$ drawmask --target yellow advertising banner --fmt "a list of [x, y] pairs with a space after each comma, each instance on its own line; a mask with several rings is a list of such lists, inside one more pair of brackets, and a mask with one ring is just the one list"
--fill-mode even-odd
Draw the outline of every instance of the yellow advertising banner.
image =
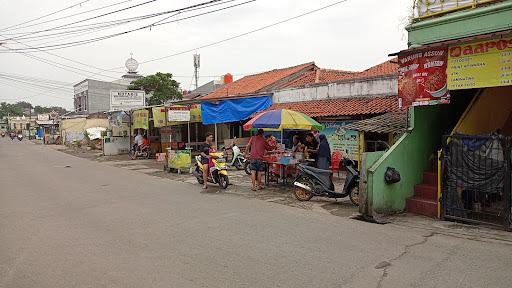
[[466, 89], [488, 87], [505, 86], [512, 85], [512, 38], [502, 38], [466, 44], [461, 44], [449, 46], [447, 78], [448, 77], [448, 90]]
[[154, 127], [163, 127], [167, 126], [166, 115], [166, 108], [162, 106], [163, 107], [153, 107], [152, 110], [153, 117]]
[[132, 114], [133, 124], [132, 128], [135, 129], [143, 129], [147, 130], [148, 128], [149, 111], [145, 109], [141, 109], [143, 110], [134, 110]]

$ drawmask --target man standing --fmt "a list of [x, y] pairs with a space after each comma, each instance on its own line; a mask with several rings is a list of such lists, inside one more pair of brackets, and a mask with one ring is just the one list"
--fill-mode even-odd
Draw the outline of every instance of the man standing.
[[306, 135], [306, 139], [305, 146], [306, 147], [305, 151], [309, 156], [309, 158], [314, 160], [314, 167], [316, 167], [318, 158], [318, 150], [319, 144], [315, 137], [314, 138], [314, 134], [310, 132]]
[[261, 182], [262, 174], [264, 170], [263, 158], [266, 152], [274, 149], [275, 148], [268, 143], [263, 136], [264, 132], [263, 129], [259, 129], [256, 135], [252, 137], [249, 142], [246, 149], [246, 154], [250, 153], [250, 165], [252, 184], [252, 190], [255, 191], [259, 189], [263, 189]]

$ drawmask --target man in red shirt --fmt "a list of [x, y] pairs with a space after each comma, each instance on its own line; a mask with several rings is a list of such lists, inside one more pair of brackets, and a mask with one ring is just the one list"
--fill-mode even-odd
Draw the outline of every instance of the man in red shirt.
[[258, 129], [257, 134], [250, 139], [246, 149], [246, 154], [250, 152], [250, 166], [252, 182], [252, 190], [255, 191], [258, 189], [263, 189], [263, 186], [261, 184], [262, 173], [264, 170], [263, 158], [266, 152], [276, 148], [270, 145], [269, 145], [263, 136], [263, 129]]

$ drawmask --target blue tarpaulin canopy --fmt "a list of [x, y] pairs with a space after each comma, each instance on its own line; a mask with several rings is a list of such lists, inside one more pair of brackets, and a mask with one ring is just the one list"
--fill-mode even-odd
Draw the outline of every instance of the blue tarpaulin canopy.
[[218, 102], [201, 102], [201, 106], [202, 120], [203, 124], [213, 124], [231, 122], [245, 120], [255, 113], [262, 111], [270, 107], [272, 104], [271, 96], [267, 95], [268, 96], [262, 96], [247, 98], [218, 100]]

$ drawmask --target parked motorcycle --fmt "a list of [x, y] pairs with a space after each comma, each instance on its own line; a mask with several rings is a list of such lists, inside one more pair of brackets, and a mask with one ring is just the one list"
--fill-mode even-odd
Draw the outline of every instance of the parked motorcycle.
[[347, 177], [342, 191], [340, 192], [335, 191], [334, 183], [332, 181], [332, 172], [329, 170], [324, 170], [300, 164], [297, 167], [297, 176], [294, 185], [297, 188], [294, 192], [295, 197], [300, 201], [309, 201], [314, 196], [321, 196], [331, 198], [344, 198], [348, 196], [353, 204], [357, 206], [359, 205], [359, 173], [355, 167], [355, 161], [348, 159], [344, 159], [344, 164], [347, 169]]
[[21, 141], [23, 140], [23, 135], [22, 134], [18, 134], [17, 137], [18, 140]]
[[2, 138], [4, 138], [6, 134], [4, 133], [6, 132], [2, 132], [1, 135]]
[[[224, 153], [220, 152], [215, 153], [210, 153], [211, 156], [213, 156], [212, 161], [214, 165], [209, 168], [208, 182], [219, 185], [222, 189], [226, 189], [229, 184], [229, 180], [227, 171], [226, 162], [224, 158]], [[195, 157], [196, 162], [194, 170], [193, 169], [193, 174], [196, 178], [199, 184], [204, 184], [203, 175], [203, 166], [201, 163], [201, 156], [199, 155]]]
[[12, 132], [11, 131], [10, 136], [11, 140], [14, 140], [16, 138], [16, 134]]
[[245, 168], [244, 167], [245, 158], [240, 149], [234, 142], [231, 146], [226, 148], [225, 150], [232, 150], [233, 154], [232, 158], [227, 164], [227, 166], [235, 167], [237, 170], [241, 170]]
[[132, 148], [129, 153], [130, 157], [132, 160], [139, 159], [149, 159], [151, 155], [150, 147], [147, 145], [142, 145], [138, 150], [137, 147], [132, 147]]

